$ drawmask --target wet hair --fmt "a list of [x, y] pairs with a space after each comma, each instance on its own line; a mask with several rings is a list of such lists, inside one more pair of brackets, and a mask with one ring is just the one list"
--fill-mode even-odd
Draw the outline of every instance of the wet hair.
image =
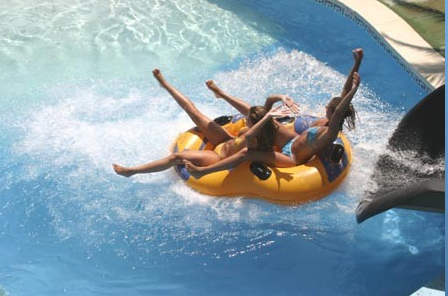
[[[344, 125], [346, 126], [348, 130], [354, 130], [355, 128], [356, 115], [356, 111], [353, 105], [352, 106], [351, 102], [347, 110], [343, 116], [341, 121], [340, 124], [340, 129], [341, 131]], [[336, 110], [336, 109], [339, 104], [342, 100], [344, 98], [340, 97], [333, 97], [328, 105], [328, 109], [329, 107], [332, 113]]]
[[[277, 127], [274, 122], [272, 117], [263, 127], [256, 139], [259, 145], [258, 149], [266, 151], [273, 151], [274, 142], [277, 134]], [[267, 113], [269, 111], [265, 107], [259, 106], [252, 106], [249, 111], [249, 118], [252, 124], [254, 125], [260, 121]]]

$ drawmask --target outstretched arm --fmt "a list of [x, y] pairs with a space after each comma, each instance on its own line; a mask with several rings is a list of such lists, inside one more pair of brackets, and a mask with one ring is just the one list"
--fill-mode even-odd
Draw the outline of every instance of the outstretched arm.
[[352, 83], [350, 91], [346, 94], [342, 100], [336, 108], [329, 121], [328, 128], [328, 136], [335, 140], [340, 130], [340, 124], [342, 119], [344, 115], [347, 111], [360, 83], [360, 78], [359, 73], [355, 72], [353, 74]]
[[282, 101], [283, 105], [289, 108], [292, 112], [297, 113], [299, 112], [299, 108], [298, 104], [295, 103], [292, 98], [286, 95], [280, 94], [274, 94], [267, 97], [264, 107], [269, 111], [276, 102], [281, 101]]
[[341, 97], [345, 97], [348, 94], [352, 87], [353, 77], [353, 75], [356, 71], [358, 74], [359, 70], [359, 66], [360, 67], [363, 56], [363, 50], [362, 48], [358, 48], [352, 51], [354, 59], [354, 63], [349, 73], [346, 81], [344, 85], [343, 89], [341, 93]]
[[285, 116], [285, 110], [279, 110], [281, 106], [280, 105], [279, 107], [272, 109], [264, 115], [264, 117], [253, 126], [246, 132], [244, 134], [246, 142], [247, 147], [250, 149], [258, 149], [258, 147], [255, 140], [256, 138], [262, 130], [265, 124], [272, 118], [276, 116]]
[[246, 116], [248, 116], [250, 107], [252, 107], [249, 104], [242, 100], [238, 98], [232, 96], [228, 94], [219, 88], [212, 80], [207, 80], [206, 83], [207, 87], [214, 93], [217, 98], [221, 98], [223, 99], [236, 109], [242, 114]]

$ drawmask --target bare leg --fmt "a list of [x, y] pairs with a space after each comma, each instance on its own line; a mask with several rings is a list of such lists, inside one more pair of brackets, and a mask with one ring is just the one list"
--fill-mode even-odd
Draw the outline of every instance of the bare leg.
[[198, 179], [207, 174], [215, 172], [229, 169], [233, 168], [237, 166], [243, 162], [248, 160], [261, 162], [265, 164], [270, 166], [281, 167], [291, 167], [297, 165], [292, 158], [280, 153], [276, 152], [272, 152], [257, 150], [249, 150], [246, 148], [237, 153], [214, 164], [207, 166], [201, 167], [192, 163], [187, 160], [184, 160], [187, 169], [194, 177]]
[[359, 72], [359, 67], [360, 67], [363, 56], [363, 50], [362, 48], [358, 48], [352, 51], [353, 55], [355, 61], [353, 66], [349, 73], [343, 89], [341, 95], [341, 97], [345, 97], [346, 94], [350, 91], [352, 87], [353, 75], [355, 72]]
[[219, 88], [212, 80], [207, 80], [206, 83], [207, 87], [214, 93], [217, 98], [221, 98], [228, 102], [228, 103], [236, 109], [242, 114], [246, 116], [250, 115], [249, 114], [250, 108], [251, 106], [242, 100], [238, 98], [232, 96], [226, 93]]
[[195, 150], [187, 150], [181, 152], [173, 153], [170, 155], [161, 159], [141, 165], [132, 167], [126, 167], [115, 164], [113, 164], [113, 168], [116, 173], [123, 176], [128, 177], [136, 174], [149, 173], [159, 172], [167, 169], [175, 165], [182, 164], [182, 160], [186, 159], [195, 164], [201, 166], [207, 166], [217, 162], [221, 159], [218, 154], [212, 151], [208, 150], [199, 151]]
[[172, 96], [180, 106], [189, 116], [199, 129], [206, 137], [212, 144], [216, 146], [218, 144], [233, 138], [228, 132], [219, 125], [210, 119], [198, 110], [194, 104], [184, 95], [179, 91], [169, 84], [164, 78], [159, 70], [155, 69], [153, 72], [154, 77], [157, 79], [161, 86], [167, 90]]
[[237, 166], [246, 160], [247, 156], [247, 148], [241, 150], [237, 153], [214, 164], [209, 166], [198, 166], [194, 164], [187, 160], [183, 161], [187, 169], [194, 177], [198, 179], [207, 174], [233, 168]]

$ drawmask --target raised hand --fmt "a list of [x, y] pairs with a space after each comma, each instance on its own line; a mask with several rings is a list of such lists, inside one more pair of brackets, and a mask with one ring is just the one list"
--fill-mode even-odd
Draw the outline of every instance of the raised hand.
[[282, 102], [284, 106], [291, 110], [292, 112], [296, 114], [299, 113], [300, 109], [298, 104], [294, 102], [294, 101], [291, 97], [284, 95], [282, 98]]
[[363, 49], [361, 48], [357, 48], [352, 51], [354, 59], [356, 60], [354, 61], [360, 62], [362, 60], [363, 56]]
[[285, 109], [283, 105], [282, 105], [271, 109], [267, 114], [268, 116], [273, 117], [284, 117], [290, 115], [290, 111], [289, 109]]

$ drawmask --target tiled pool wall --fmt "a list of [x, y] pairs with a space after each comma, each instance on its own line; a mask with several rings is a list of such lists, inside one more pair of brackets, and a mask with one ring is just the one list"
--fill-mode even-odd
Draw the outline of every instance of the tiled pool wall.
[[342, 3], [336, 0], [312, 0], [318, 3], [330, 8], [339, 13], [347, 17], [353, 21], [358, 25], [364, 28], [383, 49], [389, 54], [393, 57], [393, 58], [420, 87], [428, 93], [434, 90], [434, 87], [424, 78], [407, 62], [403, 59], [401, 55], [386, 42], [379, 32], [362, 17], [357, 13]]

